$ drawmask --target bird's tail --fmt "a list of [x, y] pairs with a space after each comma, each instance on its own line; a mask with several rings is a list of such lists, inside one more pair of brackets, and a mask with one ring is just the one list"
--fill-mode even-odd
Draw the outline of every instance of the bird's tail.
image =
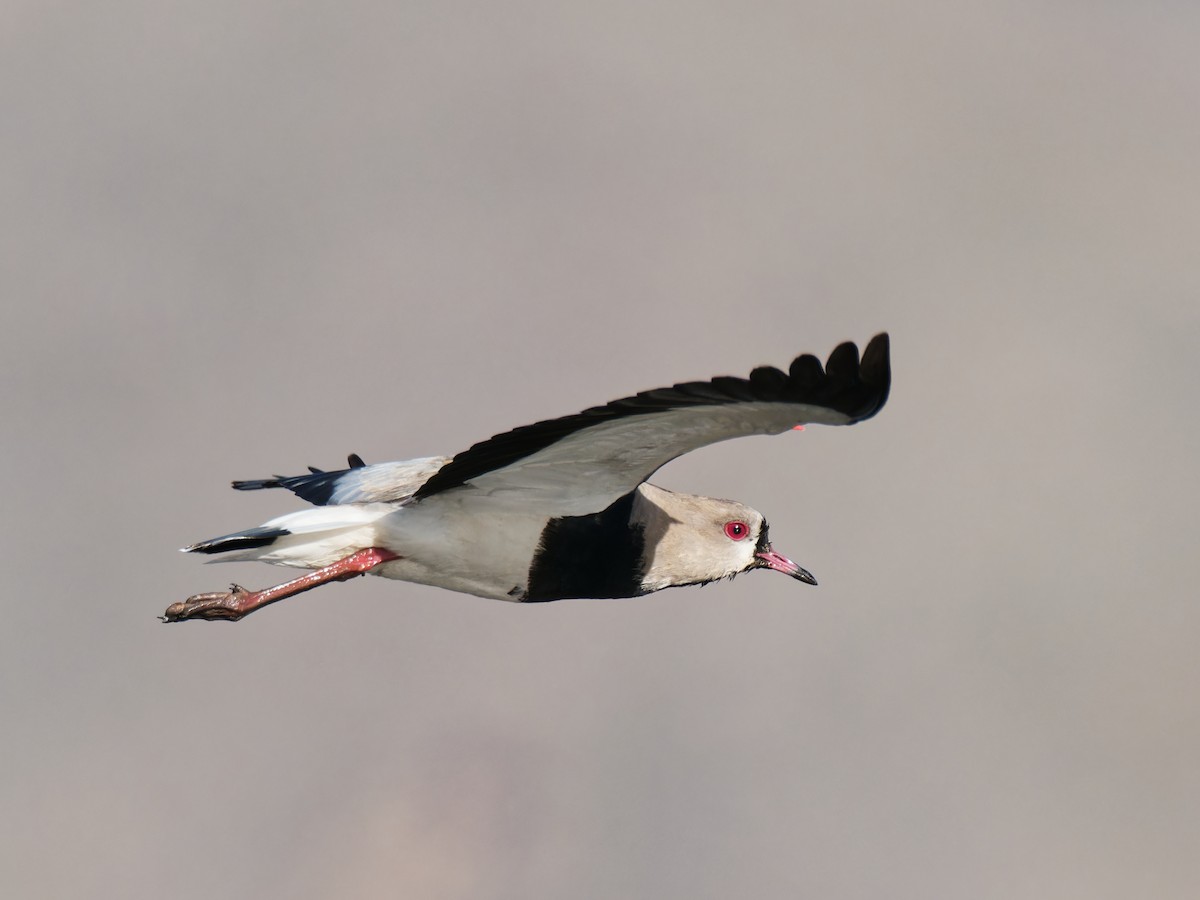
[[258, 560], [272, 564], [305, 568], [320, 568], [376, 543], [375, 522], [396, 510], [392, 504], [370, 503], [338, 506], [326, 506], [302, 510], [273, 519], [260, 526], [199, 542], [182, 548], [183, 552], [221, 555], [216, 561]]

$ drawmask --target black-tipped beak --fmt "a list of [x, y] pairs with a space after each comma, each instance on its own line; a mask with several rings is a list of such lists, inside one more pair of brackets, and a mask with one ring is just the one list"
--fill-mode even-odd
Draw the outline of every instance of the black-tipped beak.
[[760, 566], [778, 571], [811, 585], [817, 585], [817, 581], [812, 574], [787, 558], [776, 552], [768, 546], [756, 554]]

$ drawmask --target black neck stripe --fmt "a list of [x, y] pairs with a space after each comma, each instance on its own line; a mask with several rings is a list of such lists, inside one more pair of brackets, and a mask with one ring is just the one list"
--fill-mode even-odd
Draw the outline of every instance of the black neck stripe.
[[634, 495], [631, 491], [600, 513], [551, 519], [545, 527], [530, 567], [527, 590], [523, 599], [528, 603], [577, 598], [626, 598], [645, 593], [641, 587], [645, 542], [643, 526], [630, 524]]

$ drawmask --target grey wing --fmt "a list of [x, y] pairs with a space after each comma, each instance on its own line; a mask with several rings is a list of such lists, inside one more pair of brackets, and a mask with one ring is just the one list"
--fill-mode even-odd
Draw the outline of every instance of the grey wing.
[[401, 504], [409, 500], [425, 482], [449, 461], [449, 457], [433, 457], [366, 465], [357, 456], [352, 454], [347, 469], [327, 472], [315, 469], [304, 475], [233, 482], [233, 488], [240, 490], [253, 490], [269, 488], [284, 488], [315, 505], [334, 505], [385, 502]]
[[645, 392], [573, 415], [519, 428], [484, 441], [459, 454], [419, 488], [414, 498], [419, 501], [446, 491], [474, 491], [494, 502], [509, 497], [513, 502], [535, 504], [552, 515], [579, 515], [596, 512], [638, 486], [665, 463], [696, 448], [731, 438], [757, 434], [777, 434], [804, 423], [847, 425], [871, 417], [884, 405], [891, 385], [888, 335], [880, 333], [869, 343], [860, 361], [857, 346], [848, 342], [835, 349], [824, 368], [813, 355], [798, 356], [787, 373], [766, 366], [755, 370], [748, 379], [724, 377]]

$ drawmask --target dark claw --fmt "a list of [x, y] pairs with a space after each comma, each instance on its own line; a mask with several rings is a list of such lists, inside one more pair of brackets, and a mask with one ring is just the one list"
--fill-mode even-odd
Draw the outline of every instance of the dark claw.
[[245, 615], [245, 611], [230, 607], [228, 603], [235, 595], [247, 593], [244, 588], [234, 584], [229, 592], [218, 592], [195, 595], [182, 602], [178, 602], [169, 606], [160, 620], [165, 623], [171, 623], [197, 619], [232, 621], [237, 621]]

